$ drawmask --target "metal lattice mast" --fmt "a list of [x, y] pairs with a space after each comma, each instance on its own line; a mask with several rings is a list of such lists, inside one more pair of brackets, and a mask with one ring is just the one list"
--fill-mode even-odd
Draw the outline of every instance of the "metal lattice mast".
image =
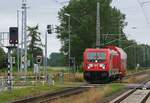
[[24, 39], [23, 41], [24, 36], [23, 33], [24, 35], [23, 28], [23, 19], [24, 11], [22, 9], [22, 23], [21, 27], [22, 25], [21, 30], [21, 55], [20, 53], [21, 57], [21, 64], [20, 62], [21, 66], [20, 64], [21, 70], [22, 73], [23, 69], [22, 65], [23, 65], [22, 61], [23, 57], [22, 59], [23, 55], [24, 48], [23, 47], [24, 43], [23, 45]]
[[24, 39], [24, 47], [25, 51], [24, 62], [25, 71], [25, 75], [26, 77], [27, 69], [27, 0], [22, 0], [22, 4], [23, 16], [22, 14], [23, 18], [23, 22], [22, 20], [23, 25], [23, 29]]
[[[20, 66], [19, 67], [20, 62], [19, 57], [20, 57], [19, 46], [19, 45], [18, 43], [17, 48], [17, 62], [18, 72], [19, 74]], [[17, 10], [17, 21], [18, 33], [18, 39], [19, 37], [19, 33], [20, 35], [19, 30], [19, 10]], [[19, 41], [18, 42], [19, 44]]]
[[100, 4], [101, 3], [97, 2], [97, 15], [96, 28], [96, 47], [99, 48], [100, 46]]

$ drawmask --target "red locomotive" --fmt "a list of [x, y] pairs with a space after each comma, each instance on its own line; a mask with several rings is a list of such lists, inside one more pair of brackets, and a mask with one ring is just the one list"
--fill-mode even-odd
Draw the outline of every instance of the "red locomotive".
[[94, 49], [90, 48], [85, 50], [84, 55], [84, 68], [83, 66], [84, 72], [84, 77], [86, 81], [91, 82], [95, 82], [103, 80], [107, 80], [121, 78], [125, 76], [126, 72], [127, 56], [125, 52], [120, 48], [115, 46], [108, 46], [104, 48], [96, 48]]

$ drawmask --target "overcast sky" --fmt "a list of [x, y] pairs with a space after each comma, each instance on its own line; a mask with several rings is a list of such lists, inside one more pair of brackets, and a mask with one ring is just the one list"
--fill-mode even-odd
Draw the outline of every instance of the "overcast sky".
[[[150, 18], [150, 3], [145, 4], [143, 5], [144, 11], [146, 15], [146, 19], [143, 13], [142, 9], [137, 1], [138, 0], [113, 0], [112, 5], [118, 8], [122, 11], [122, 13], [126, 14], [126, 20], [128, 23], [128, 25], [124, 30], [125, 33], [128, 34], [128, 38], [130, 39], [134, 39], [139, 42], [141, 43], [150, 44]], [[34, 25], [39, 24], [40, 30], [43, 36], [42, 37], [43, 43], [44, 41], [44, 32], [47, 24], [49, 24], [58, 25], [59, 23], [57, 16], [57, 14], [61, 7], [66, 4], [62, 4], [59, 2], [68, 1], [66, 0], [27, 0], [29, 9], [28, 10], [28, 25], [30, 26]], [[21, 7], [21, 1], [23, 0], [0, 0], [0, 32], [6, 32], [10, 26], [16, 26], [16, 15], [17, 9], [20, 9]], [[48, 51], [49, 55], [51, 52], [59, 52], [59, 50], [61, 46], [60, 41], [56, 39], [55, 34], [48, 36]], [[140, 0], [140, 2], [149, 1], [147, 0]], [[133, 29], [133, 27], [136, 27], [136, 29]]]

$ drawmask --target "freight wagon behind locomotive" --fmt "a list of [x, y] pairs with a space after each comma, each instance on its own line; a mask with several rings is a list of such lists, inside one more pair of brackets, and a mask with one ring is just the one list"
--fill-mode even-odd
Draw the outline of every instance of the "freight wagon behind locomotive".
[[121, 48], [114, 46], [108, 46], [104, 48], [90, 48], [85, 50], [84, 55], [84, 64], [83, 68], [84, 72], [84, 77], [86, 81], [91, 82], [98, 82], [104, 80], [109, 80], [121, 78], [125, 76], [126, 74], [127, 55], [126, 54]]

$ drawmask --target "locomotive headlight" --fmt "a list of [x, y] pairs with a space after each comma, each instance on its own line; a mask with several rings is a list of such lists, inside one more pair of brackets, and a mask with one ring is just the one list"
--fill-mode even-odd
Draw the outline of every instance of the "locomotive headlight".
[[93, 68], [93, 64], [89, 64], [88, 67], [89, 70], [92, 66]]
[[103, 69], [107, 68], [106, 67], [106, 65], [104, 64], [100, 64], [100, 67]]

